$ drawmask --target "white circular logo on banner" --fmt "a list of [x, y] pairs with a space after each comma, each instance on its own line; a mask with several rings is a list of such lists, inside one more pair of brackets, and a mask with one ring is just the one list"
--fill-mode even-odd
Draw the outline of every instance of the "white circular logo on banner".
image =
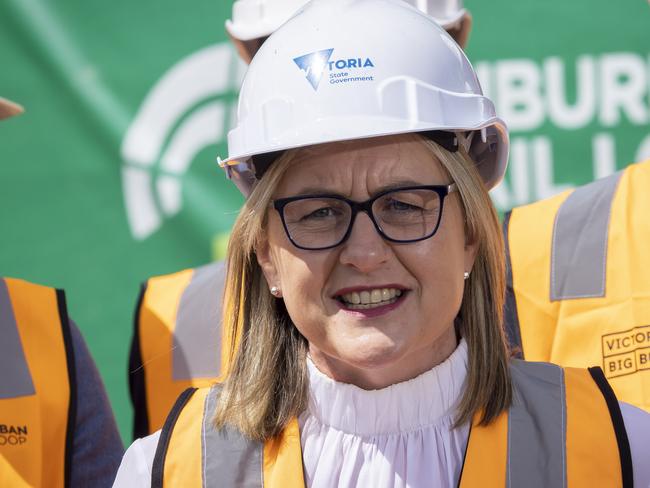
[[221, 43], [203, 49], [184, 58], [165, 73], [149, 92], [141, 105], [122, 142], [121, 153], [123, 159], [122, 172], [122, 184], [129, 225], [133, 236], [137, 240], [143, 240], [159, 229], [165, 219], [176, 215], [182, 208], [182, 179], [196, 155], [207, 146], [222, 142], [229, 128], [229, 121], [234, 121], [234, 111], [236, 107], [231, 95], [233, 91], [238, 89], [246, 67], [239, 59], [229, 43]]

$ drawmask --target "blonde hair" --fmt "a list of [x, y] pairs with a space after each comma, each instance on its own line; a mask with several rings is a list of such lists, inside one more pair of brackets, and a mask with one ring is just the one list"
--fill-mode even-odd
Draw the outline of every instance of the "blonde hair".
[[[305, 149], [287, 152], [269, 168], [244, 205], [234, 225], [228, 248], [228, 270], [226, 278], [223, 329], [229, 332], [230, 361], [214, 419], [216, 427], [233, 426], [250, 438], [264, 441], [280, 433], [290, 419], [298, 415], [306, 408], [309, 385], [305, 361], [308, 345], [306, 340], [292, 323], [282, 300], [273, 299], [254, 253], [265, 231], [268, 210], [275, 190], [290, 165]], [[505, 283], [503, 245], [497, 214], [474, 164], [464, 151], [450, 152], [417, 134], [411, 137], [421, 141], [442, 164], [453, 181], [457, 184], [465, 218], [465, 233], [467, 242], [478, 242], [478, 252], [470, 278], [466, 281], [463, 299], [456, 323], [459, 331], [468, 343], [468, 375], [456, 418], [457, 426], [477, 416], [481, 424], [488, 424], [510, 405], [512, 394], [508, 366], [508, 354], [502, 323]]]

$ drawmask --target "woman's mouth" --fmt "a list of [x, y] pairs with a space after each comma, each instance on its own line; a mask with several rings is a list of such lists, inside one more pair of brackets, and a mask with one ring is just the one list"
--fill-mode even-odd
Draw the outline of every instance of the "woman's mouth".
[[353, 310], [363, 310], [383, 307], [395, 303], [403, 294], [403, 290], [395, 288], [378, 288], [359, 291], [354, 291], [342, 294], [336, 297], [338, 301], [342, 303], [346, 309]]

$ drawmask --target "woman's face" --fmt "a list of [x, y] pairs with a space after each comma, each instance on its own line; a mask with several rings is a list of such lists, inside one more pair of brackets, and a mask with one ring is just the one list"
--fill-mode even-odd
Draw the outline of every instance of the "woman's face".
[[[359, 212], [347, 240], [335, 248], [317, 251], [299, 249], [288, 240], [278, 211], [270, 209], [266, 237], [256, 253], [269, 285], [278, 287], [292, 321], [309, 343], [311, 357], [318, 368], [332, 378], [368, 389], [379, 388], [417, 376], [445, 359], [457, 345], [453, 324], [461, 304], [465, 271], [471, 271], [477, 245], [465, 241], [463, 218], [459, 197], [457, 191], [446, 197], [440, 225], [434, 237], [414, 243], [400, 244], [387, 241], [380, 236], [366, 213]], [[451, 181], [441, 164], [415, 136], [402, 135], [341, 144], [331, 144], [313, 154], [306, 154], [293, 161], [280, 182], [273, 198], [283, 198], [317, 193], [339, 195], [358, 202], [367, 200], [387, 188], [421, 185], [449, 185]], [[358, 307], [351, 302], [377, 301], [373, 297], [383, 296], [379, 303]]]

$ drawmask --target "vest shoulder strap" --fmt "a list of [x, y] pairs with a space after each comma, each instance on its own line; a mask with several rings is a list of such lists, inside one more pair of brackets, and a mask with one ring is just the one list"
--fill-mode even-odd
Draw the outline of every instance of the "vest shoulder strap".
[[475, 415], [470, 429], [470, 433], [458, 485], [459, 488], [490, 487], [506, 487], [506, 477], [508, 445], [508, 413], [504, 412], [488, 425], [480, 425], [481, 413]]
[[601, 297], [605, 295], [606, 275], [606, 263], [609, 223], [612, 205], [622, 172], [618, 172], [610, 176], [598, 180], [578, 188], [570, 194], [557, 211], [554, 220], [551, 245], [550, 288], [550, 301], [568, 300], [572, 299]]
[[[486, 426], [479, 425], [475, 420], [470, 432], [465, 462], [459, 486], [465, 488], [476, 486], [497, 487], [575, 487], [606, 486], [631, 488], [632, 470], [628, 444], [618, 405], [613, 394], [604, 392], [608, 387], [600, 370], [563, 369], [547, 363], [531, 363], [514, 360], [511, 365], [514, 396], [512, 406], [492, 423]], [[599, 373], [602, 378], [594, 382]]]
[[600, 460], [596, 469], [578, 462], [568, 463], [569, 486], [593, 486], [599, 478], [603, 486], [621, 486], [625, 488], [633, 488], [633, 473], [630, 446], [618, 400], [600, 367], [592, 367], [587, 370], [578, 368], [565, 368], [567, 409], [569, 413], [567, 420], [567, 437], [572, 441], [566, 445], [572, 460], [589, 457], [597, 452]]
[[244, 487], [304, 488], [304, 483], [299, 429], [297, 419], [293, 419], [279, 436], [264, 443], [248, 439], [236, 430], [231, 428], [216, 429], [213, 424], [213, 417], [221, 386], [217, 384], [211, 388], [189, 389], [181, 395], [169, 416], [162, 431], [153, 466], [152, 487], [175, 486], [203, 487], [219, 486], [227, 488]]
[[[195, 421], [203, 417], [203, 405], [208, 391], [204, 389], [188, 388], [179, 397], [169, 413], [161, 432], [154, 458], [152, 469], [152, 488], [163, 488], [163, 486], [176, 486], [165, 479], [175, 480], [175, 478], [185, 480], [184, 486], [202, 486], [201, 479], [201, 442], [195, 442], [201, 439], [201, 423]], [[174, 437], [174, 449], [168, 451]]]

